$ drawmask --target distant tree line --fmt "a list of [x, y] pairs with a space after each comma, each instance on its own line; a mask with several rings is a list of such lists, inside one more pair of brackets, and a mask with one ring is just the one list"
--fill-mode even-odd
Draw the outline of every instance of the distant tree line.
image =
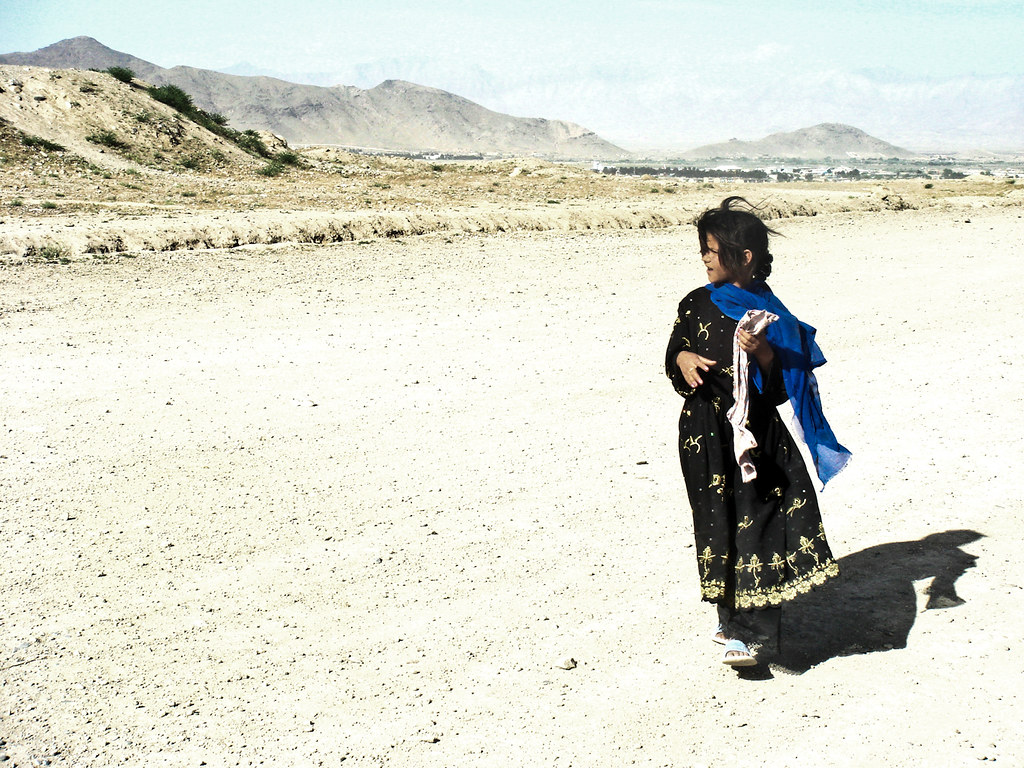
[[609, 175], [636, 175], [665, 176], [696, 179], [709, 178], [741, 178], [749, 180], [765, 180], [769, 179], [769, 174], [762, 170], [722, 169], [705, 169], [694, 167], [670, 168], [664, 168], [648, 166], [607, 166], [602, 169], [602, 173]]

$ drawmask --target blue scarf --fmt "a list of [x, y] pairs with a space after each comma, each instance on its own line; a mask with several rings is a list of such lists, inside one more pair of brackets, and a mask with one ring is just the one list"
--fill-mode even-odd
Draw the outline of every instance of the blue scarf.
[[[802, 322], [789, 312], [763, 281], [755, 280], [744, 290], [730, 283], [707, 285], [713, 302], [727, 316], [738, 322], [749, 309], [767, 310], [779, 316], [779, 320], [768, 326], [765, 336], [775, 352], [777, 362], [782, 366], [783, 379], [789, 399], [809, 450], [822, 487], [843, 468], [851, 457], [851, 452], [839, 444], [823, 413], [815, 377], [812, 370], [827, 362], [814, 339], [816, 331], [812, 326]], [[760, 392], [762, 388], [761, 373], [758, 366], [751, 366], [754, 382]]]

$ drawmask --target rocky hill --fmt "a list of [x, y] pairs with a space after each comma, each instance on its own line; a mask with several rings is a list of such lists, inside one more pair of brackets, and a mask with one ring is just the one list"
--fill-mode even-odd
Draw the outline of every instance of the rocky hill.
[[235, 143], [211, 132], [166, 104], [157, 101], [138, 83], [126, 84], [106, 73], [69, 69], [48, 69], [37, 67], [0, 65], [0, 140], [9, 150], [5, 157], [16, 158], [30, 150], [42, 151], [49, 159], [72, 165], [83, 162], [94, 167], [113, 170], [146, 168], [179, 172], [183, 169], [213, 171], [219, 168], [256, 168], [266, 161], [244, 151]]
[[856, 127], [837, 123], [824, 123], [792, 132], [779, 132], [756, 141], [742, 141], [735, 139], [726, 142], [701, 146], [684, 153], [684, 157], [690, 159], [706, 159], [715, 158], [730, 159], [783, 158], [805, 160], [842, 160], [873, 157], [904, 158], [915, 157], [914, 153], [871, 136]]
[[347, 86], [322, 87], [296, 84], [269, 77], [247, 77], [182, 66], [167, 69], [122, 52], [115, 51], [88, 37], [75, 37], [32, 52], [0, 55], [0, 63], [54, 68], [105, 69], [112, 66], [131, 68], [141, 79], [157, 85], [176, 85], [192, 96], [198, 108], [226, 116], [234, 128], [268, 130], [295, 144], [329, 144], [389, 150], [495, 154], [528, 154], [565, 159], [614, 159], [627, 153], [579, 125], [559, 120], [515, 117], [498, 113], [449, 92], [392, 79], [368, 90]]

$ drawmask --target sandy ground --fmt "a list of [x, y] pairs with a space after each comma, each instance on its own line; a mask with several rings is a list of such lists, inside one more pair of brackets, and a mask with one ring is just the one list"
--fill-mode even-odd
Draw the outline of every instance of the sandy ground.
[[823, 494], [825, 525], [845, 576], [788, 609], [785, 653], [743, 676], [723, 666], [709, 638], [714, 612], [699, 602], [690, 519], [674, 447], [679, 401], [661, 371], [663, 352], [679, 298], [703, 279], [690, 229], [593, 233], [447, 234], [374, 242], [141, 255], [132, 259], [8, 265], [0, 271], [2, 562], [0, 753], [10, 765], [709, 766], [1021, 765], [1022, 590], [1020, 465], [1024, 372], [1014, 320], [1021, 304], [1021, 209], [1004, 209], [841, 213], [781, 221], [773, 286], [795, 312], [816, 327], [829, 363], [819, 375], [827, 414], [856, 461]]

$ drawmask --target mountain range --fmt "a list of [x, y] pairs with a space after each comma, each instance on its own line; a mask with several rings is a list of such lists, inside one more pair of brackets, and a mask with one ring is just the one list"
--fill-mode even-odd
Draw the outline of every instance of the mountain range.
[[[369, 89], [345, 85], [324, 86], [293, 83], [273, 76], [232, 74], [186, 66], [164, 68], [133, 55], [110, 49], [94, 39], [82, 36], [64, 40], [33, 52], [0, 54], [0, 64], [28, 65], [49, 68], [105, 69], [113, 66], [129, 68], [142, 80], [157, 85], [175, 85], [189, 94], [200, 109], [225, 116], [234, 128], [265, 130], [280, 135], [292, 144], [332, 144], [366, 149], [463, 154], [537, 155], [555, 159], [625, 160], [630, 153], [581, 126], [567, 121], [516, 117], [491, 110], [451, 92], [390, 78]], [[775, 133], [756, 141], [733, 140], [698, 147], [681, 154], [686, 159], [788, 158], [806, 160], [912, 157], [914, 153], [876, 138], [852, 126], [836, 123], [824, 123], [796, 131]]]
[[783, 158], [803, 160], [885, 158], [904, 158], [915, 157], [915, 153], [876, 138], [852, 126], [836, 123], [825, 123], [791, 132], [778, 132], [756, 141], [742, 141], [734, 138], [726, 142], [701, 146], [683, 153], [683, 157], [689, 159], [702, 159], [713, 158], [732, 159]]
[[156, 85], [174, 85], [187, 92], [199, 108], [225, 116], [235, 128], [268, 130], [295, 144], [331, 144], [393, 151], [537, 155], [563, 159], [613, 159], [626, 156], [627, 152], [573, 122], [540, 118], [524, 118], [498, 113], [452, 93], [399, 80], [387, 80], [368, 90], [342, 85], [328, 87], [296, 84], [270, 77], [233, 75], [185, 66], [166, 69], [132, 55], [110, 49], [90, 37], [72, 37], [30, 53], [0, 54], [0, 63], [55, 68], [105, 69], [113, 66], [130, 68], [138, 78]]

